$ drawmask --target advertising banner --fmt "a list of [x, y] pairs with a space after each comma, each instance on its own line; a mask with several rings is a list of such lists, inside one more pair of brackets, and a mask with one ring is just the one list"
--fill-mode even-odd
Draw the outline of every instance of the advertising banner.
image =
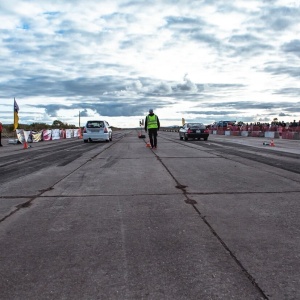
[[61, 129], [60, 132], [60, 138], [62, 139], [66, 138], [66, 133], [64, 129]]
[[52, 137], [52, 140], [55, 140], [60, 139], [60, 133], [59, 129], [52, 129], [51, 133]]
[[42, 141], [42, 135], [43, 131], [36, 132], [32, 131], [31, 133], [32, 137], [32, 142], [37, 142]]
[[24, 131], [23, 129], [16, 129], [16, 132], [18, 140], [23, 144], [25, 142]]
[[31, 142], [31, 137], [30, 139], [31, 131], [24, 131], [24, 138], [26, 143], [29, 142]]
[[72, 138], [73, 136], [73, 129], [66, 129], [66, 138]]
[[73, 131], [73, 135], [74, 137], [78, 137], [78, 129], [74, 129]]
[[46, 141], [50, 141], [52, 139], [52, 135], [50, 134], [52, 134], [52, 130], [43, 130], [43, 140]]

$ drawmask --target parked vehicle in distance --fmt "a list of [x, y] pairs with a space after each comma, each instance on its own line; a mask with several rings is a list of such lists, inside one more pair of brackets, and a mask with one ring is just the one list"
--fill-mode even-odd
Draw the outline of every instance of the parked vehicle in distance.
[[217, 121], [219, 122], [214, 122], [211, 126], [212, 128], [216, 128], [216, 129], [221, 127], [222, 128], [226, 128], [230, 125], [235, 125], [236, 121]]
[[112, 141], [112, 130], [107, 121], [101, 120], [91, 120], [86, 122], [86, 124], [83, 131], [83, 139], [84, 143], [95, 141], [105, 141], [107, 142]]
[[207, 140], [209, 135], [209, 131], [203, 123], [185, 123], [179, 130], [179, 136], [180, 140], [184, 140], [182, 139], [188, 140], [189, 138], [192, 139], [196, 139], [196, 137], [199, 141], [202, 137], [205, 141]]

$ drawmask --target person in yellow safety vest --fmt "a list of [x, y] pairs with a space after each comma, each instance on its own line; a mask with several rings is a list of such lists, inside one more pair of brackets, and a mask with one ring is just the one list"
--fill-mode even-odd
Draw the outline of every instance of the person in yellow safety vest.
[[1, 142], [1, 138], [3, 127], [1, 121], [0, 124], [0, 146], [3, 146]]
[[145, 120], [145, 124], [144, 128], [146, 132], [148, 131], [151, 147], [152, 149], [156, 149], [157, 147], [157, 132], [160, 128], [160, 124], [159, 119], [153, 112], [153, 109], [149, 109], [149, 113]]

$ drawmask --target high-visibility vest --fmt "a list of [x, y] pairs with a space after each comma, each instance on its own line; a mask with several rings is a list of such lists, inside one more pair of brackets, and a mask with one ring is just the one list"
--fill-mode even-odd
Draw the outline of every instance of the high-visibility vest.
[[157, 121], [157, 116], [155, 115], [148, 115], [147, 118], [147, 129], [153, 129], [158, 128]]

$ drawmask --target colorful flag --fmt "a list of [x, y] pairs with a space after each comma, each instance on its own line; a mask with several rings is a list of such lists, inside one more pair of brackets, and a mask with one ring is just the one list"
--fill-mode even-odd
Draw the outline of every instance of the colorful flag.
[[18, 126], [18, 123], [19, 119], [18, 114], [19, 108], [17, 103], [15, 99], [14, 100], [14, 130], [16, 130]]

